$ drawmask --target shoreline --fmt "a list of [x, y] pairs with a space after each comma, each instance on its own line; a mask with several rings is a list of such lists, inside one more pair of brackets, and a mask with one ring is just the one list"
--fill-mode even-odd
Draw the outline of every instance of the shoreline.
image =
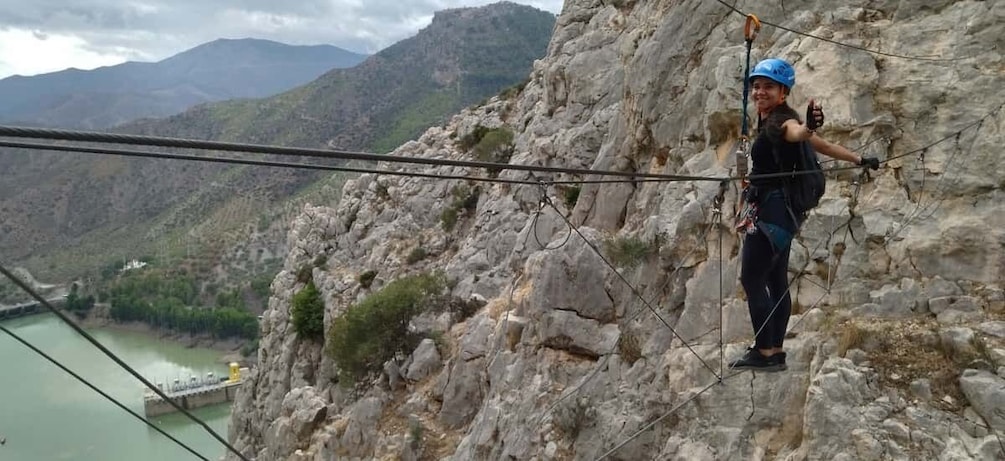
[[86, 317], [80, 318], [71, 312], [63, 311], [71, 316], [77, 324], [86, 329], [97, 328], [136, 333], [181, 344], [188, 348], [198, 347], [212, 350], [219, 353], [218, 363], [224, 363], [237, 362], [243, 365], [255, 362], [254, 357], [245, 357], [241, 354], [241, 350], [249, 341], [241, 339], [216, 339], [206, 334], [194, 335], [157, 328], [142, 322], [129, 322], [125, 323], [113, 321], [105, 315], [101, 307], [96, 306]]

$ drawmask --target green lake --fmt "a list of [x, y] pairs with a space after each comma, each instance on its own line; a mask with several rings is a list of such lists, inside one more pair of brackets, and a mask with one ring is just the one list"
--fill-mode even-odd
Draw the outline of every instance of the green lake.
[[[150, 461], [199, 459], [124, 411], [1, 331], [0, 333], [0, 438], [7, 439], [0, 447], [0, 461], [36, 461], [64, 460], [87, 461], [136, 460]], [[139, 414], [143, 416], [143, 385], [50, 313], [5, 321], [3, 325], [85, 378]], [[213, 350], [194, 348], [141, 333], [93, 328], [89, 333], [150, 381], [168, 383], [176, 379], [184, 381], [192, 375], [205, 376], [209, 372], [226, 377], [227, 364], [217, 362], [222, 353]], [[179, 413], [152, 418], [154, 423], [207, 458], [216, 461], [226, 449], [200, 426]], [[226, 439], [230, 408], [228, 403], [195, 410], [195, 415], [202, 419], [215, 431]]]

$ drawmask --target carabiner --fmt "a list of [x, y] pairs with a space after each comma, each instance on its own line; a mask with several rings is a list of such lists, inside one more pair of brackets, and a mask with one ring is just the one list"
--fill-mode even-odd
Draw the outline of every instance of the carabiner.
[[753, 14], [748, 14], [746, 20], [744, 28], [744, 34], [746, 42], [752, 42], [756, 37], [759, 32], [761, 27], [761, 23], [757, 17]]

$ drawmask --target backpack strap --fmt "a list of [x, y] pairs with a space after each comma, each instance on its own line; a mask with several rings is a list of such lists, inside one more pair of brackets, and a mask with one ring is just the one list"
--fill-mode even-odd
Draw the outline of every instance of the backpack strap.
[[[782, 177], [783, 184], [782, 191], [786, 209], [793, 221], [793, 223], [797, 229], [801, 226], [801, 221], [793, 210], [789, 196], [789, 186], [791, 182], [791, 177]], [[775, 143], [771, 143], [772, 147], [772, 154], [780, 172], [784, 172], [784, 168], [781, 161], [781, 157], [778, 151], [778, 147]]]

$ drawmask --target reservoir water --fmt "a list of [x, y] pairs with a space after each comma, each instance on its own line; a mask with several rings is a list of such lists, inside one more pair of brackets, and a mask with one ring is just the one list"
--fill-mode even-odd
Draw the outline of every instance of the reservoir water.
[[[197, 459], [192, 454], [105, 399], [4, 333], [0, 331], [0, 439], [6, 439], [0, 447], [0, 461], [38, 461], [63, 460], [86, 461], [138, 460], [150, 461]], [[3, 325], [143, 416], [143, 385], [54, 316], [46, 314], [5, 321]], [[213, 350], [194, 348], [141, 333], [93, 328], [89, 333], [152, 382], [169, 382], [175, 379], [186, 380], [191, 375], [205, 376], [208, 371], [223, 377], [227, 372], [226, 364], [216, 362], [222, 353]], [[154, 423], [210, 460], [217, 460], [226, 449], [200, 426], [178, 413], [153, 418]], [[193, 412], [226, 439], [229, 414], [229, 403], [200, 409]]]

